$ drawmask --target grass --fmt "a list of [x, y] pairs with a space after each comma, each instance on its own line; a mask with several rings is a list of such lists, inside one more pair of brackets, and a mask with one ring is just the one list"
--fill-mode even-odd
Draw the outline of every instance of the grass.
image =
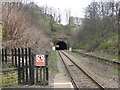
[[0, 71], [0, 89], [2, 86], [2, 73]]
[[115, 71], [111, 71], [105, 72], [105, 75], [110, 76], [114, 76], [118, 77], [118, 70], [113, 70]]
[[[110, 71], [106, 71], [104, 74], [107, 76], [114, 77], [118, 77], [119, 72], [116, 68], [116, 70]], [[94, 62], [94, 60], [83, 57], [82, 57], [76, 53], [69, 53], [74, 56], [80, 60], [81, 60], [89, 62]]]
[[112, 59], [110, 60], [118, 61], [118, 55], [113, 55], [100, 51], [102, 52], [98, 51], [92, 52], [87, 52], [83, 50], [76, 50], [74, 51], [78, 51], [88, 54], [93, 55], [107, 59]]
[[81, 57], [76, 53], [69, 53], [79, 59]]
[[58, 68], [57, 65], [58, 58], [56, 54], [56, 51], [50, 51], [50, 53], [48, 59], [49, 71], [50, 72], [58, 72]]
[[83, 57], [79, 55], [76, 53], [69, 53], [78, 59], [81, 60], [91, 62], [95, 61], [88, 58], [84, 57]]
[[89, 53], [89, 54], [97, 56], [102, 57], [106, 59], [110, 59], [116, 61], [118, 61], [118, 56], [113, 55], [102, 52], [100, 52], [96, 51], [96, 52]]

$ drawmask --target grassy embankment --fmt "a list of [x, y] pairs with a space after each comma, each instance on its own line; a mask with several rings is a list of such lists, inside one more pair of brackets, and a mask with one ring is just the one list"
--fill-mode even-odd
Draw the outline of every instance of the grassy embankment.
[[58, 59], [57, 54], [56, 56], [56, 51], [52, 51], [51, 49], [48, 59], [49, 71], [50, 72], [57, 73], [58, 71], [57, 63]]
[[119, 48], [118, 43], [118, 33], [114, 32], [114, 33], [110, 31], [109, 30], [109, 34], [106, 34], [106, 37], [102, 37], [98, 35], [96, 35], [87, 39], [88, 40], [82, 41], [78, 44], [79, 47], [77, 48], [85, 48], [81, 50], [77, 49], [78, 50], [82, 52], [83, 52], [93, 55], [101, 57], [108, 59], [114, 60], [116, 61], [120, 60], [117, 58], [119, 58], [118, 51]]
[[[72, 53], [70, 54], [76, 57], [76, 58], [86, 62], [90, 63], [94, 62], [94, 60], [84, 57], [81, 56], [76, 53]], [[113, 71], [108, 71], [103, 74], [107, 76], [110, 77], [108, 76], [113, 77], [118, 77], [118, 70], [117, 69]]]
[[77, 49], [73, 49], [76, 51], [78, 51], [88, 54], [96, 56], [103, 58], [108, 59], [115, 61], [116, 61], [120, 60], [118, 59], [118, 55], [114, 55], [103, 52], [98, 51], [92, 52], [87, 52], [84, 50], [78, 49], [80, 50]]

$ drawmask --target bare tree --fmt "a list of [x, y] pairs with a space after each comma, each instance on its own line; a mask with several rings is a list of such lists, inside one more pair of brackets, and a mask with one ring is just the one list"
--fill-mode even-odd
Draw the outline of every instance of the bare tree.
[[[2, 21], [4, 22], [3, 37], [3, 43], [4, 47], [8, 48], [19, 47], [31, 47], [35, 49], [33, 50], [41, 50], [39, 49], [45, 46], [45, 43], [48, 43], [48, 41], [47, 37], [42, 29], [44, 29], [42, 24], [43, 22], [44, 24], [49, 21], [47, 21], [43, 18], [42, 17], [43, 15], [41, 10], [39, 10], [40, 8], [33, 3], [26, 4], [20, 3], [2, 3]], [[47, 27], [44, 26], [46, 29]]]
[[71, 10], [70, 9], [66, 9], [65, 12], [66, 18], [66, 22], [70, 25], [71, 12]]
[[[110, 2], [93, 2], [86, 8], [85, 13], [85, 19], [83, 21], [82, 28], [80, 28], [80, 30], [77, 34], [75, 38], [77, 38], [77, 42], [79, 43], [91, 40], [96, 37], [97, 37], [94, 42], [89, 42], [89, 46], [87, 43], [86, 46], [88, 50], [88, 51], [92, 51], [96, 48], [97, 48], [100, 43], [103, 42], [104, 44], [103, 38], [106, 38], [110, 36], [112, 32], [113, 33], [116, 34], [118, 31], [118, 27], [119, 25], [117, 24], [119, 20], [118, 18], [119, 16], [119, 6], [120, 6], [119, 2], [112, 1]], [[99, 36], [100, 38], [99, 40], [98, 38]]]

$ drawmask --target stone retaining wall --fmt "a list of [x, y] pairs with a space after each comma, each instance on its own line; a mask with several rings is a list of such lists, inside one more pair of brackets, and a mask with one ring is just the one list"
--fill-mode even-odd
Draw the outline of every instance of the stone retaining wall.
[[0, 71], [0, 87], [5, 87], [14, 86], [18, 84], [18, 73], [17, 69], [2, 69], [4, 70]]

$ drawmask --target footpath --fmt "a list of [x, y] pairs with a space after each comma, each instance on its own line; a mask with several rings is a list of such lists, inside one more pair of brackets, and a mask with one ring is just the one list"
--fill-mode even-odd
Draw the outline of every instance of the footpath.
[[75, 90], [73, 88], [73, 86], [68, 75], [63, 63], [61, 59], [59, 57], [58, 62], [58, 67], [59, 73], [57, 74], [56, 75], [54, 79], [54, 88], [58, 89], [56, 88], [62, 88], [71, 90]]

